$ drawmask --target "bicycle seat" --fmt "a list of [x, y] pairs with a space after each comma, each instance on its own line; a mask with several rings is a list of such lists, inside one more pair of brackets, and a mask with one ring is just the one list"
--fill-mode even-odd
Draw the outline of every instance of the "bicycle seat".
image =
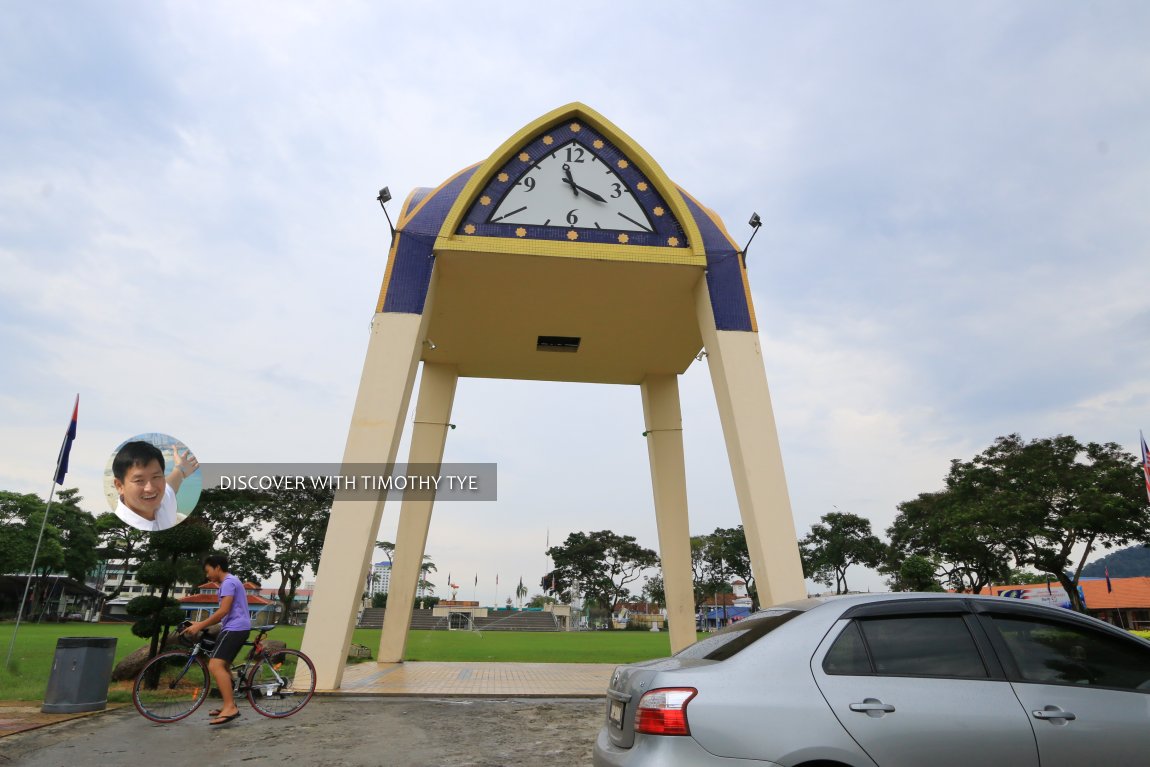
[[253, 627], [254, 630], [260, 632], [268, 632], [275, 628], [277, 624], [268, 624], [260, 626]]

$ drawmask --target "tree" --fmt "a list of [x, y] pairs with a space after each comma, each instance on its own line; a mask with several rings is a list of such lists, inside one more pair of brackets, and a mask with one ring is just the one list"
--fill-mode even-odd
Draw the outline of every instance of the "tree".
[[[939, 492], [923, 493], [916, 498], [898, 505], [898, 513], [887, 533], [890, 543], [882, 570], [892, 576], [891, 587], [907, 578], [916, 583], [928, 583], [921, 568], [923, 562], [932, 562], [936, 568], [929, 581], [940, 580], [955, 590], [979, 594], [989, 583], [1002, 582], [1008, 577], [1012, 556], [1008, 531], [976, 501], [951, 488]], [[906, 562], [918, 558], [910, 567], [914, 574], [903, 572]]]
[[242, 581], [260, 583], [269, 577], [275, 568], [271, 556], [271, 543], [261, 529], [262, 516], [265, 512], [267, 499], [260, 491], [214, 488], [207, 488], [202, 491], [195, 513], [206, 521], [212, 529], [215, 539], [214, 548], [228, 557], [230, 571]]
[[376, 541], [376, 547], [383, 550], [388, 561], [394, 562], [395, 543], [388, 541]]
[[81, 499], [76, 488], [58, 490], [56, 501], [48, 511], [50, 524], [45, 528], [45, 539], [51, 530], [55, 545], [50, 548], [49, 556], [45, 557], [44, 546], [37, 562], [37, 570], [46, 593], [40, 601], [40, 614], [45, 613], [53, 599], [61, 598], [62, 591], [53, 591], [52, 582], [48, 580], [47, 575], [62, 573], [74, 580], [82, 583], [99, 562], [96, 517], [80, 508]]
[[554, 564], [554, 570], [543, 577], [544, 589], [553, 578], [560, 593], [565, 592], [576, 582], [585, 599], [609, 611], [613, 608], [614, 604], [628, 594], [627, 586], [640, 578], [644, 570], [658, 565], [658, 557], [653, 550], [640, 546], [633, 536], [619, 535], [608, 530], [588, 533], [576, 532], [570, 534], [564, 544], [552, 547], [547, 552]]
[[522, 575], [515, 592], [516, 599], [519, 606], [522, 607], [524, 599], [527, 597], [528, 591], [527, 587], [523, 584]]
[[1061, 435], [1024, 442], [1018, 433], [1000, 438], [969, 462], [953, 461], [946, 485], [965, 504], [1004, 529], [1013, 556], [1018, 566], [1030, 566], [1059, 580], [1077, 611], [1085, 610], [1077, 589], [1086, 561], [1098, 547], [1109, 548], [1145, 538], [1150, 527], [1150, 506], [1147, 502], [1139, 461], [1114, 443], [1081, 443], [1072, 436]]
[[938, 562], [925, 556], [914, 554], [901, 559], [897, 563], [897, 569], [884, 570], [893, 576], [887, 581], [892, 591], [940, 592], [944, 590], [937, 580], [936, 574], [939, 568]]
[[[29, 580], [28, 602], [24, 606], [24, 616], [31, 618], [42, 612], [47, 596], [47, 577], [63, 560], [64, 554], [55, 526], [44, 523], [43, 533], [35, 568], [31, 569], [45, 513], [45, 503], [37, 495], [0, 492], [0, 564], [5, 574], [24, 574]], [[19, 602], [15, 609], [21, 609]]]
[[168, 628], [184, 618], [177, 602], [169, 596], [178, 583], [199, 583], [203, 578], [202, 559], [209, 553], [213, 540], [212, 529], [202, 520], [193, 516], [180, 524], [168, 529], [151, 533], [141, 556], [142, 563], [136, 573], [136, 580], [159, 591], [159, 595], [151, 595], [132, 599], [126, 607], [128, 614], [136, 620], [131, 629], [134, 635], [151, 640], [149, 655], [154, 656], [167, 638]]
[[31, 565], [37, 536], [44, 509], [44, 502], [35, 494], [21, 494], [0, 490], [0, 573], [7, 574], [26, 573]]
[[[274, 574], [280, 578], [278, 597], [283, 609], [279, 619], [282, 624], [290, 623], [294, 610], [296, 592], [308, 568], [317, 569], [334, 494], [333, 489], [321, 487], [284, 487], [266, 491], [206, 490], [207, 501], [200, 504], [195, 516], [202, 516], [210, 526], [223, 551], [238, 560], [231, 568], [246, 580], [261, 580]], [[266, 534], [256, 535], [266, 529]]]
[[265, 520], [271, 524], [270, 538], [274, 552], [272, 558], [274, 569], [280, 576], [279, 601], [285, 607], [279, 622], [287, 625], [294, 611], [295, 595], [307, 568], [317, 569], [334, 495], [333, 489], [321, 488], [284, 489], [269, 491]]
[[1039, 584], [1049, 582], [1052, 577], [1048, 574], [1037, 573], [1023, 569], [1010, 570], [1009, 575], [1003, 580], [1002, 585]]
[[710, 558], [718, 560], [724, 581], [724, 585], [729, 592], [729, 577], [733, 575], [746, 582], [748, 594], [752, 599], [753, 609], [757, 609], [759, 604], [757, 591], [743, 525], [732, 528], [716, 528], [709, 536], [708, 550]]
[[95, 525], [97, 538], [97, 554], [107, 567], [112, 562], [119, 562], [119, 578], [112, 591], [105, 593], [105, 598], [109, 600], [117, 597], [122, 591], [130, 568], [137, 558], [148, 538], [148, 533], [132, 527], [121, 520], [115, 513], [105, 512], [96, 517]]
[[812, 526], [811, 531], [800, 543], [804, 574], [817, 582], [835, 586], [837, 595], [847, 592], [846, 570], [852, 565], [858, 564], [869, 567], [876, 567], [882, 562], [885, 553], [883, 544], [872, 532], [869, 520], [854, 514], [842, 512], [830, 512], [822, 517], [820, 522]]
[[690, 544], [694, 606], [696, 611], [704, 603], [707, 596], [712, 590], [712, 576], [710, 567], [711, 563], [708, 557], [708, 548], [709, 540], [707, 535], [690, 536]]
[[434, 594], [435, 584], [428, 580], [429, 573], [437, 571], [437, 567], [431, 560], [430, 555], [424, 555], [420, 570], [420, 575], [417, 585], [417, 593], [428, 595]]
[[[35, 580], [30, 592], [30, 604], [26, 614], [30, 617], [42, 615], [52, 597], [50, 575], [60, 572], [80, 582], [98, 564], [96, 522], [93, 516], [80, 508], [81, 498], [75, 488], [63, 488], [58, 491], [50, 510], [37, 495], [0, 492], [0, 573], [11, 574], [21, 573], [29, 575]], [[48, 515], [41, 540], [40, 532], [46, 511]], [[36, 558], [34, 571], [29, 572], [34, 554]], [[40, 544], [38, 554], [35, 547], [39, 538]]]
[[644, 600], [656, 605], [666, 605], [666, 600], [664, 582], [662, 575], [658, 574], [647, 578], [642, 590], [642, 596]]
[[77, 488], [68, 488], [57, 491], [57, 499], [50, 511], [50, 521], [57, 531], [63, 554], [58, 569], [74, 580], [83, 582], [87, 575], [95, 568], [99, 561], [97, 549], [98, 541], [96, 517], [80, 508], [81, 497]]

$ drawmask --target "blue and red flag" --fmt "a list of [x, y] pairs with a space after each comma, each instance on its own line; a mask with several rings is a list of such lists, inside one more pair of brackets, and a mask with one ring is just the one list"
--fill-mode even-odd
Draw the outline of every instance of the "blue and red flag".
[[63, 484], [68, 468], [70, 452], [72, 445], [77, 433], [78, 409], [78, 403], [79, 395], [77, 395], [75, 401], [74, 410], [60, 452], [58, 459], [55, 477], [55, 484], [59, 485]]
[[1106, 584], [1108, 593], [1111, 593], [1113, 590], [1111, 581], [1108, 570], [1108, 566], [1104, 570]]
[[1147, 444], [1145, 439], [1140, 431], [1141, 454], [1142, 466], [1148, 498], [1150, 498], [1150, 450], [1148, 450]]

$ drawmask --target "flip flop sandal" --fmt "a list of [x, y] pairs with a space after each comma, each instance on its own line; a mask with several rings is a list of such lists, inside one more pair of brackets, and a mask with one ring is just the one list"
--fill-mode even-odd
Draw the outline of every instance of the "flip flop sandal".
[[230, 722], [241, 716], [240, 712], [230, 715], [217, 717], [217, 719], [209, 722], [209, 725], [214, 726], [222, 725]]

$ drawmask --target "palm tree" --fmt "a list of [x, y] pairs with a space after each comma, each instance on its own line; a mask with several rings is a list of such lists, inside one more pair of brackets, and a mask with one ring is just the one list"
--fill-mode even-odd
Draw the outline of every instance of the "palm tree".
[[427, 580], [428, 573], [437, 571], [437, 567], [431, 560], [430, 555], [424, 555], [424, 561], [421, 565], [420, 574], [420, 578], [418, 583], [417, 592], [422, 595], [426, 593], [433, 596], [435, 589], [435, 584]]

